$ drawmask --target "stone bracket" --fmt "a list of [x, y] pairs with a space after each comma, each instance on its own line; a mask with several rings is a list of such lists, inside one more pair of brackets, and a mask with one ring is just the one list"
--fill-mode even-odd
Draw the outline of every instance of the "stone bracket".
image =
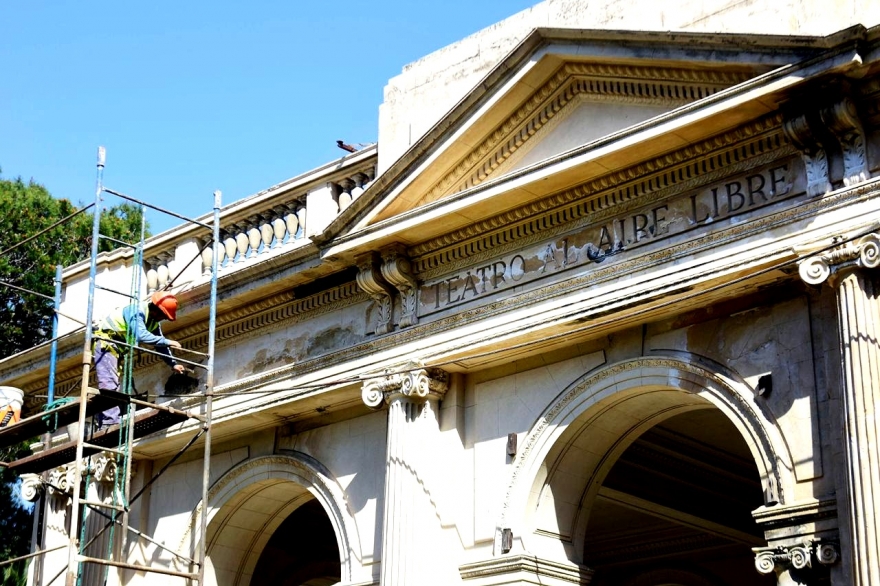
[[375, 329], [376, 334], [384, 334], [390, 332], [393, 328], [392, 318], [394, 289], [385, 279], [382, 274], [380, 260], [375, 251], [356, 257], [356, 264], [359, 271], [356, 277], [357, 285], [374, 300], [377, 308], [377, 321]]
[[800, 152], [806, 170], [807, 180], [807, 193], [811, 196], [817, 196], [829, 192], [832, 188], [829, 178], [829, 170], [827, 154], [822, 144], [818, 139], [809, 122], [806, 115], [802, 115], [787, 119], [783, 122], [783, 129], [786, 135]]
[[413, 274], [412, 264], [406, 254], [405, 248], [398, 243], [381, 251], [382, 263], [381, 272], [385, 279], [395, 287], [401, 296], [401, 316], [399, 324], [401, 328], [407, 327], [418, 323], [417, 309], [418, 303], [418, 283]]
[[843, 154], [844, 172], [844, 185], [849, 186], [866, 180], [869, 176], [865, 135], [855, 104], [851, 99], [845, 98], [840, 101], [821, 111], [821, 118], [839, 142]]
[[809, 196], [818, 196], [831, 191], [827, 151], [820, 137], [831, 138], [839, 144], [843, 158], [844, 175], [843, 179], [844, 185], [850, 186], [866, 180], [869, 176], [865, 133], [855, 104], [849, 97], [843, 97], [828, 105], [819, 107], [811, 106], [795, 112], [784, 119], [783, 128], [786, 136], [799, 151], [804, 162], [807, 176], [807, 191]]

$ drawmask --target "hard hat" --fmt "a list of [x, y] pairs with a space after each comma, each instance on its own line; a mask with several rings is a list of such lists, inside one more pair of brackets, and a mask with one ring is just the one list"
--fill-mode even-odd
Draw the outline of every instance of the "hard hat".
[[151, 303], [161, 310], [168, 320], [172, 321], [176, 321], [176, 314], [178, 307], [178, 301], [174, 295], [165, 291], [156, 291], [151, 296]]

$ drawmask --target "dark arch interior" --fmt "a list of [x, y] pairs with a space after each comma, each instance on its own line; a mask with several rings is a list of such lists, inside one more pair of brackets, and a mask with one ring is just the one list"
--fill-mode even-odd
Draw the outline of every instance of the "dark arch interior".
[[775, 577], [761, 575], [755, 569], [752, 547], [764, 545], [763, 537], [750, 512], [763, 504], [760, 476], [747, 445], [733, 424], [718, 409], [704, 409], [675, 416], [647, 431], [624, 452], [605, 480], [591, 513], [584, 546], [585, 564], [596, 571], [592, 582], [594, 586], [655, 586], [670, 584], [685, 586], [730, 586], [742, 584], [775, 584]]
[[333, 528], [327, 515], [317, 500], [313, 499], [298, 508], [282, 522], [275, 531], [262, 552], [256, 565], [251, 584], [257, 586], [327, 586], [338, 583], [341, 579], [339, 550]]

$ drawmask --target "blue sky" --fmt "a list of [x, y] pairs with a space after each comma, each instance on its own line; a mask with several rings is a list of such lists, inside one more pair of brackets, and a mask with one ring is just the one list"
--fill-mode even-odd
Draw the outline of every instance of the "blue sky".
[[[316, 2], [232, 2], [217, 0], [210, 2], [0, 2], [0, 166], [3, 178], [21, 177], [42, 183], [56, 196], [79, 202], [93, 201], [96, 147], [105, 144], [108, 154], [105, 185], [191, 217], [211, 211], [213, 189], [222, 189], [226, 204], [340, 156], [335, 139], [365, 143], [377, 140], [378, 109], [385, 83], [410, 62], [534, 4], [536, 0], [449, 0], [423, 3], [399, 0]], [[177, 224], [176, 220], [149, 214], [154, 234]]]

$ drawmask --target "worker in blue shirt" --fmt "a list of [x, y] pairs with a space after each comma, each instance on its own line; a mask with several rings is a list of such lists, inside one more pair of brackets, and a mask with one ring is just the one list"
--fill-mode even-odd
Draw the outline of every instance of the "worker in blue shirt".
[[[134, 344], [139, 345], [146, 344], [154, 347], [156, 351], [164, 355], [162, 359], [178, 373], [184, 373], [184, 367], [174, 361], [170, 348], [181, 348], [180, 343], [164, 337], [161, 330], [160, 322], [164, 320], [175, 321], [178, 304], [176, 297], [169, 292], [159, 291], [152, 294], [148, 302], [117, 308], [104, 319], [94, 333], [94, 348], [93, 352], [98, 390], [119, 391], [120, 377], [120, 358], [125, 347], [114, 342], [126, 343], [128, 331], [134, 332]], [[119, 423], [120, 411], [118, 405], [95, 416], [97, 427]]]

